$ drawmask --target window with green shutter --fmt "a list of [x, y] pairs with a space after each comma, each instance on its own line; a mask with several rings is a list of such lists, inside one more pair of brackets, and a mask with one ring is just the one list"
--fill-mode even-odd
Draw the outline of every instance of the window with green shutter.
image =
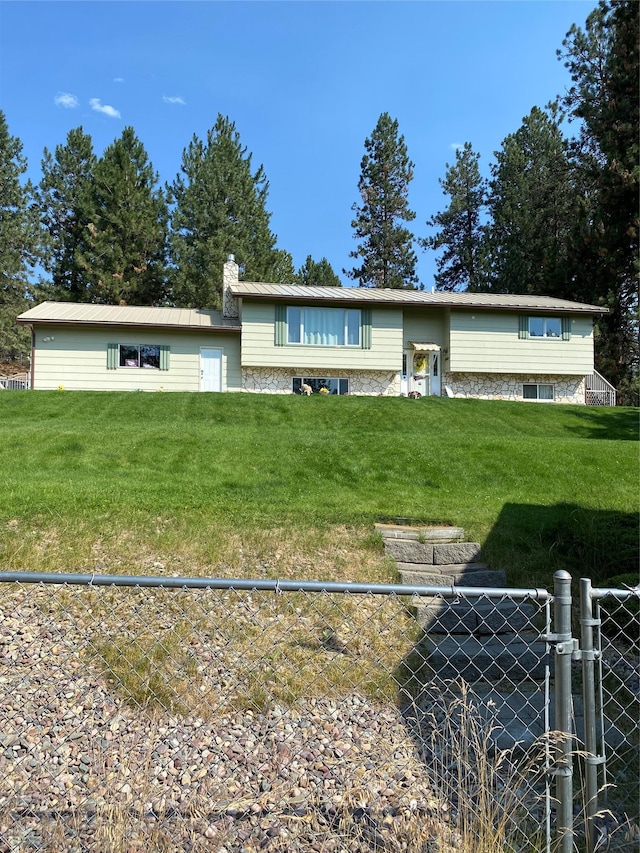
[[107, 369], [130, 368], [156, 369], [164, 371], [169, 371], [170, 349], [169, 345], [141, 345], [108, 343], [107, 348]]

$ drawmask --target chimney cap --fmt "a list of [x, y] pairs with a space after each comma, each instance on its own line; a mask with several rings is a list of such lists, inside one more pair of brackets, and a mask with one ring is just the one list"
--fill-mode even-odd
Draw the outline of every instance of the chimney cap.
[[230, 253], [227, 257], [227, 262], [235, 262], [235, 258], [234, 254]]

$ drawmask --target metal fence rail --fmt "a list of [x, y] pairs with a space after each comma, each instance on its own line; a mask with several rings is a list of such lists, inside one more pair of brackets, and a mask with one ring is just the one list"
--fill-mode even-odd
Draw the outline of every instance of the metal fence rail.
[[550, 618], [563, 590], [510, 590], [229, 579], [0, 573], [0, 706], [4, 717], [0, 737], [0, 851], [217, 851], [408, 851], [519, 851], [570, 850], [572, 843], [572, 733], [549, 734], [558, 715], [558, 677], [567, 654]]

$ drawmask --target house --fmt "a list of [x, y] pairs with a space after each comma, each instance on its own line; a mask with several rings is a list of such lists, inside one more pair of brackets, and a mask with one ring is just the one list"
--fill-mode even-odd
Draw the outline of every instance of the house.
[[238, 281], [238, 265], [231, 256], [224, 266], [223, 305], [222, 311], [45, 302], [19, 316], [17, 320], [32, 327], [32, 388], [37, 389], [240, 391], [267, 393], [296, 393], [305, 384], [322, 393], [389, 396], [405, 394], [585, 403], [585, 378], [593, 374], [593, 317], [606, 309], [550, 297], [380, 289], [299, 286]]

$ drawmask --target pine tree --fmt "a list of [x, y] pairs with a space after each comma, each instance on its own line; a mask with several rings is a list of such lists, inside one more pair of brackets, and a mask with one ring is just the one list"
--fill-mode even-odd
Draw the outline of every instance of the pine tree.
[[638, 105], [640, 98], [639, 30], [640, 6], [627, 0], [600, 3], [588, 17], [584, 31], [574, 24], [563, 43], [564, 51], [557, 51], [571, 75], [573, 84], [568, 93], [559, 100], [571, 118], [580, 119], [580, 131], [572, 149], [584, 189], [579, 239], [576, 243], [576, 274], [582, 283], [584, 298], [602, 303], [611, 312], [597, 321], [596, 367], [618, 388], [619, 398], [630, 404], [639, 404], [638, 299], [640, 209], [640, 171], [638, 125]]
[[173, 207], [171, 221], [171, 254], [173, 265], [173, 300], [179, 305], [214, 308], [221, 305], [222, 267], [229, 253], [233, 253], [245, 280], [291, 281], [293, 277], [293, 263], [290, 254], [275, 248], [276, 238], [269, 228], [270, 214], [266, 208], [269, 184], [262, 165], [254, 172], [252, 168], [252, 156], [242, 144], [234, 123], [229, 118], [218, 115], [215, 125], [208, 131], [205, 143], [195, 135], [183, 154], [181, 171], [169, 189]]
[[311, 255], [308, 255], [305, 262], [299, 269], [295, 276], [294, 280], [296, 284], [311, 286], [341, 286], [341, 282], [339, 278], [333, 270], [328, 260], [324, 257], [318, 262], [314, 261]]
[[52, 277], [51, 297], [58, 300], [85, 301], [88, 297], [90, 278], [86, 269], [81, 265], [79, 255], [89, 222], [87, 218], [93, 175], [96, 163], [91, 137], [79, 127], [68, 132], [66, 145], [57, 145], [53, 156], [45, 147], [42, 163], [42, 175], [37, 194], [41, 220], [46, 238], [42, 265]]
[[533, 293], [561, 296], [567, 295], [570, 279], [569, 248], [575, 201], [575, 190], [565, 143], [553, 112], [547, 113], [535, 106], [516, 132], [506, 137], [492, 167], [489, 201], [492, 222], [490, 227], [489, 254], [491, 265], [491, 288], [498, 292]]
[[437, 289], [446, 291], [463, 290], [477, 291], [487, 289], [486, 244], [486, 227], [483, 221], [487, 203], [487, 182], [480, 175], [478, 154], [474, 153], [471, 144], [467, 142], [462, 149], [456, 150], [456, 162], [452, 165], [447, 164], [445, 178], [440, 180], [443, 191], [450, 199], [448, 208], [427, 220], [427, 226], [440, 229], [435, 235], [419, 241], [424, 248], [435, 250], [445, 249], [436, 261], [438, 271], [435, 277]]
[[361, 172], [358, 187], [362, 201], [351, 208], [358, 214], [352, 222], [355, 237], [361, 244], [348, 256], [362, 260], [361, 266], [342, 271], [350, 278], [358, 281], [361, 287], [403, 288], [414, 289], [418, 281], [415, 269], [417, 260], [413, 247], [413, 234], [401, 224], [413, 220], [416, 214], [408, 206], [408, 189], [413, 176], [414, 165], [409, 158], [403, 135], [398, 137], [398, 120], [393, 120], [386, 112], [381, 115], [371, 136], [365, 140], [365, 154], [361, 162]]
[[162, 190], [157, 185], [158, 180], [144, 148], [131, 127], [126, 127], [119, 138], [105, 150], [103, 157], [95, 165], [86, 215], [87, 224], [83, 231], [82, 244], [78, 262], [87, 278], [88, 301], [109, 304], [127, 304], [156, 305], [162, 303], [166, 294], [165, 258], [167, 229], [167, 208]]
[[17, 137], [11, 136], [4, 112], [0, 111], [0, 356], [4, 359], [25, 359], [30, 349], [30, 339], [27, 331], [17, 326], [14, 319], [29, 306], [28, 298], [30, 292], [29, 275], [38, 258], [38, 245], [39, 239], [36, 215], [32, 203], [32, 188], [29, 182], [23, 182], [22, 178], [27, 169], [27, 162], [22, 153], [22, 143]]

